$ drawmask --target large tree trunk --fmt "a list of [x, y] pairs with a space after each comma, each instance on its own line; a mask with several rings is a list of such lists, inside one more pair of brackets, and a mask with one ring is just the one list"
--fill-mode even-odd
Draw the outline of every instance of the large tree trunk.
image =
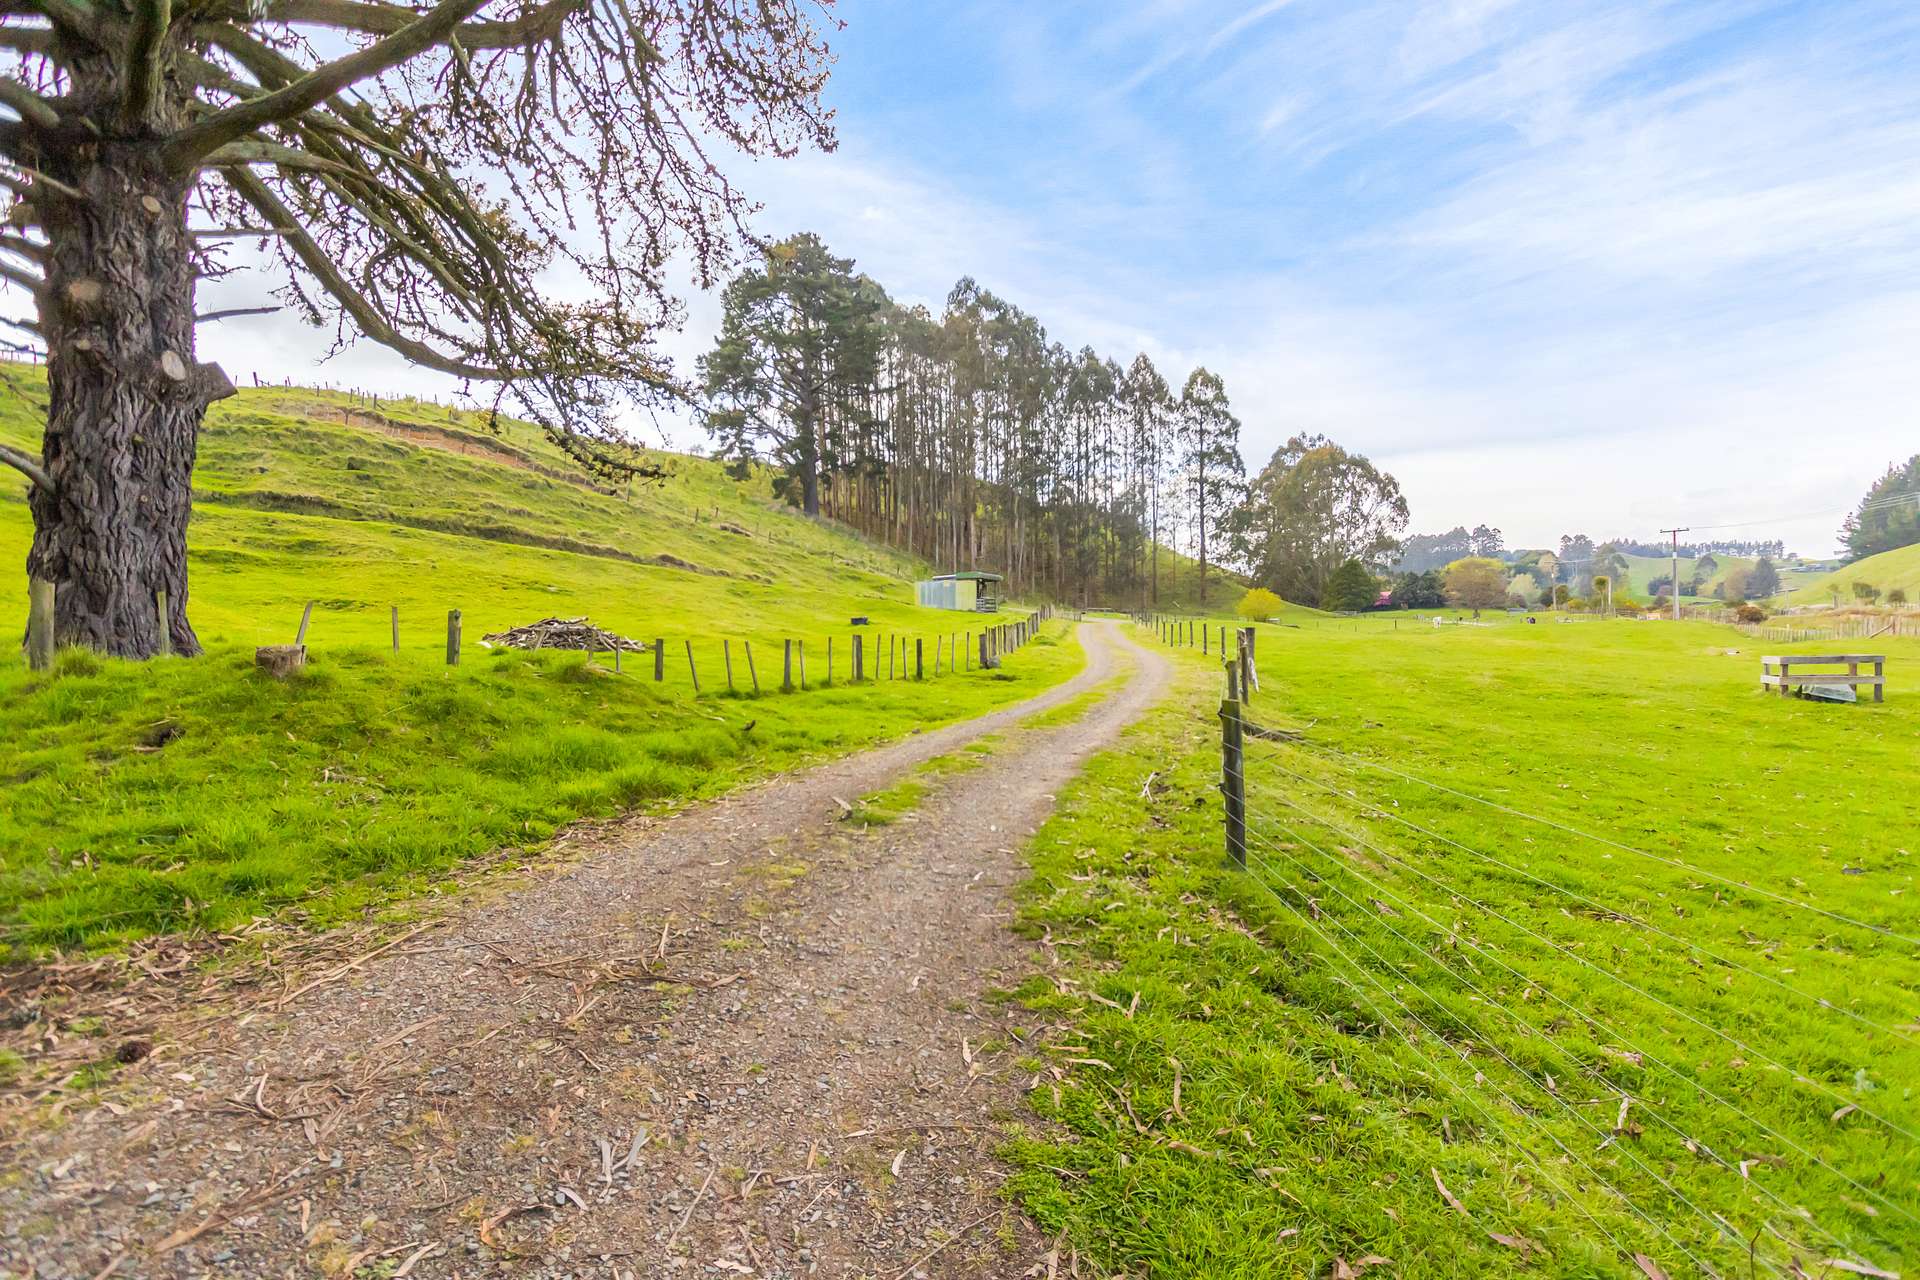
[[66, 151], [48, 162], [67, 161], [54, 175], [86, 195], [81, 201], [47, 190], [35, 196], [36, 214], [49, 240], [41, 322], [48, 349], [49, 407], [42, 453], [52, 492], [35, 488], [30, 501], [36, 529], [27, 564], [30, 574], [56, 583], [55, 640], [126, 657], [147, 658], [161, 651], [157, 593], [166, 592], [171, 649], [180, 655], [200, 652], [189, 620], [186, 539], [197, 434], [208, 404], [234, 390], [219, 368], [194, 361], [194, 270], [186, 221], [187, 181], [162, 174], [148, 145], [114, 141]]

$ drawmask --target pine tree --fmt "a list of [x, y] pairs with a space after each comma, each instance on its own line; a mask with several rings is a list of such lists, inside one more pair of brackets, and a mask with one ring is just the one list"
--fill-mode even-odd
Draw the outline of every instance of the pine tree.
[[1218, 376], [1201, 367], [1190, 374], [1179, 401], [1178, 426], [1183, 465], [1191, 490], [1191, 515], [1196, 532], [1200, 603], [1206, 603], [1208, 559], [1208, 534], [1239, 501], [1244, 484], [1244, 465], [1238, 449], [1240, 422], [1230, 411], [1224, 383]]
[[865, 418], [864, 397], [877, 381], [888, 299], [876, 284], [852, 273], [853, 261], [832, 255], [817, 237], [807, 232], [768, 247], [761, 267], [741, 274], [724, 290], [722, 327], [715, 348], [700, 361], [711, 405], [706, 418], [710, 431], [740, 471], [764, 454], [770, 455], [782, 471], [776, 491], [798, 490], [800, 507], [809, 515], [819, 514], [822, 469], [833, 469], [845, 446], [845, 432], [859, 429]]

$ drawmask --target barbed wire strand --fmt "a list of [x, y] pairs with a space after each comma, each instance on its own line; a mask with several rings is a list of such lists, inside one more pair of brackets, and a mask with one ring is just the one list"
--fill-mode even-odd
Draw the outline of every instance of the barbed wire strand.
[[1400, 821], [1425, 835], [1451, 843], [1493, 865], [1543, 888], [1556, 892], [1595, 910], [1630, 923], [1654, 935], [1794, 995], [1814, 1005], [1853, 1020], [1868, 1029], [1920, 1044], [1920, 1038], [1904, 1028], [1880, 1023], [1779, 978], [1668, 930], [1640, 917], [1627, 914], [1574, 890], [1546, 879], [1520, 867], [1397, 816], [1381, 806], [1369, 803], [1356, 794], [1275, 763], [1277, 769], [1291, 777], [1342, 799], [1356, 800], [1381, 817]]
[[[1412, 985], [1444, 1015], [1482, 1043], [1512, 1071], [1599, 1138], [1604, 1148], [1615, 1136], [1597, 1125], [1555, 1089], [1549, 1087], [1515, 1059], [1484, 1029], [1443, 1004], [1437, 996], [1415, 980]], [[1615, 1144], [1615, 1148], [1645, 1176], [1651, 1178], [1669, 1195], [1689, 1209], [1716, 1234], [1735, 1244], [1744, 1244], [1744, 1239], [1696, 1203], [1684, 1192], [1670, 1182], [1628, 1145]], [[1346, 928], [1335, 915], [1326, 918], [1383, 966], [1398, 971], [1398, 966], [1381, 954], [1363, 937]], [[1381, 925], [1405, 946], [1416, 952], [1421, 949], [1382, 920]], [[1254, 832], [1257, 839], [1284, 858], [1286, 854]], [[1261, 857], [1260, 865], [1274, 870], [1273, 864]], [[1763, 1259], [1779, 1275], [1779, 1267], [1769, 1259]], [[1345, 892], [1323, 880], [1344, 898]]]
[[1357, 764], [1528, 821], [1611, 848], [1675, 868], [1741, 892], [1751, 893], [1793, 908], [1814, 913], [1834, 921], [1920, 948], [1920, 938], [1907, 935], [1808, 903], [1800, 902], [1760, 886], [1746, 884], [1690, 864], [1631, 846], [1583, 829], [1460, 790], [1332, 746], [1301, 738], [1298, 745], [1353, 761]]
[[[1470, 939], [1465, 940], [1467, 947], [1529, 986], [1537, 989], [1598, 1032], [1652, 1061], [1674, 1077], [1768, 1136], [1800, 1151], [1832, 1176], [1857, 1191], [1880, 1200], [1902, 1216], [1913, 1219], [1913, 1213], [1868, 1188], [1819, 1157], [1809, 1154], [1756, 1118], [1629, 1039], [1618, 1030], [1590, 1016]], [[1573, 1070], [1590, 1078], [1621, 1097], [1632, 1097], [1589, 1065], [1581, 1064], [1573, 1051], [1557, 1043], [1537, 1027], [1463, 975], [1459, 975], [1425, 949], [1400, 935], [1399, 931], [1381, 921], [1382, 926], [1478, 996], [1482, 1001], [1507, 1015], [1529, 1033], [1557, 1051], [1573, 1065]], [[1298, 840], [1379, 893], [1390, 897], [1447, 937], [1458, 937], [1457, 931], [1430, 916], [1415, 903], [1391, 889], [1371, 879], [1332, 852], [1298, 832], [1291, 831]], [[1642, 1099], [1642, 1108], [1647, 1115], [1681, 1140], [1691, 1150], [1700, 1150], [1729, 1172], [1738, 1172], [1736, 1166], [1712, 1148], [1679, 1128]], [[1764, 1185], [1742, 1176], [1744, 1181], [1790, 1216], [1808, 1222], [1837, 1246], [1850, 1249], [1845, 1240], [1829, 1228], [1797, 1210]], [[1295, 804], [1301, 813], [1331, 830], [1359, 842], [1421, 874], [1393, 854]], [[1526, 933], [1524, 926], [1516, 925], [1467, 895], [1458, 893], [1442, 882], [1434, 881], [1442, 891], [1466, 901]], [[1364, 915], [1364, 908], [1330, 880], [1320, 879]], [[1629, 984], [1623, 984], [1637, 994], [1659, 1001]], [[1276, 847], [1264, 837], [1258, 837], [1270, 847]], [[1542, 938], [1560, 952], [1566, 950]]]
[[[1568, 950], [1568, 956], [1583, 966], [1626, 986], [1675, 1015], [1718, 1037], [1742, 1052], [1753, 1056], [1841, 1104], [1854, 1106], [1859, 1115], [1911, 1140], [1920, 1141], [1920, 1136], [1903, 1124], [1886, 1117], [1839, 1092], [1831, 1086], [1796, 1071], [1764, 1051], [1679, 1007], [1637, 987], [1584, 957]], [[1381, 816], [1466, 852], [1498, 862], [1474, 848], [1404, 817], [1376, 807]], [[1282, 772], [1336, 794], [1342, 794], [1336, 789], [1276, 764]]]
[[[1304, 913], [1289, 903], [1262, 877], [1249, 877], [1266, 890], [1272, 898], [1296, 918], [1411, 1019], [1439, 1043], [1448, 1044], [1447, 1040], [1369, 970], [1346, 954], [1345, 950]], [[1542, 1123], [1537, 1122], [1540, 1132], [1634, 1215], [1707, 1274], [1715, 1274], [1698, 1255], [1681, 1243], [1657, 1220], [1601, 1174]], [[1367, 1001], [1375, 1017], [1398, 1032], [1416, 1054], [1435, 1068], [1436, 1072], [1459, 1096], [1473, 1101], [1490, 1120], [1491, 1115], [1465, 1085], [1438, 1069], [1437, 1064], [1418, 1049], [1406, 1032], [1382, 1014], [1377, 1006]], [[1518, 1119], [1527, 1120], [1525, 1109], [1499, 1084], [1483, 1075], [1481, 1079], [1499, 1095]], [[1633, 1256], [1577, 1198], [1569, 1195], [1569, 1200], [1584, 1210], [1589, 1218], [1625, 1256]], [[1545, 1178], [1544, 1168], [1526, 1145], [1516, 1144]], [[1249, 851], [1250, 863], [1271, 869], [1264, 859]], [[1733, 1234], [1722, 1227], [1723, 1234], [1741, 1244]], [[1342, 925], [1342, 930], [1353, 941], [1358, 941]], [[1495, 1125], [1493, 1130], [1497, 1132], [1503, 1127]]]

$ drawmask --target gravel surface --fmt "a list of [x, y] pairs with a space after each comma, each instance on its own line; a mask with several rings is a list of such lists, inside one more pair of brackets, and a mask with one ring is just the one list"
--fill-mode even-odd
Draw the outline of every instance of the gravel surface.
[[[1165, 687], [1166, 663], [1103, 622], [1080, 627], [1089, 665], [1078, 678], [1020, 706], [757, 786], [669, 817], [612, 824], [588, 832], [591, 853], [510, 894], [481, 895], [356, 965], [284, 975], [211, 1031], [170, 1040], [162, 1019], [151, 1057], [126, 1069], [109, 1092], [8, 1143], [0, 1176], [0, 1268], [38, 1280], [119, 1276], [883, 1277], [1048, 1275], [1047, 1245], [1003, 1198], [993, 1149], [1023, 1110], [1019, 1008], [987, 997], [1036, 968], [1032, 948], [1007, 930], [1019, 845], [1051, 811], [1055, 791]], [[864, 830], [845, 820], [846, 803], [993, 730], [1008, 730], [976, 769], [937, 776], [919, 807], [897, 823]], [[1072, 725], [1022, 731], [1016, 721], [1102, 682], [1124, 649], [1135, 675]]]

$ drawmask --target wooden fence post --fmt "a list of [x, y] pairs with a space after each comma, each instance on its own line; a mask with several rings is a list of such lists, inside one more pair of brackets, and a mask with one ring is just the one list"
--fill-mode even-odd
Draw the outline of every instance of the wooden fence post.
[[730, 640], [723, 639], [723, 656], [727, 686], [729, 692], [734, 692], [734, 686], [730, 655]]
[[970, 672], [973, 665], [973, 645], [972, 634], [969, 629], [965, 634], [966, 641], [965, 648], [965, 670]]
[[695, 694], [700, 692], [697, 670], [692, 652], [690, 638], [685, 643], [686, 654]]
[[164, 589], [155, 592], [156, 604], [158, 647], [159, 656], [172, 656], [173, 650], [170, 623], [168, 594]]
[[[889, 635], [887, 644], [888, 652], [888, 680], [894, 679], [895, 655], [897, 636]], [[878, 677], [878, 668], [876, 663], [876, 680]]]
[[1246, 865], [1244, 764], [1243, 736], [1236, 665], [1231, 659], [1224, 663], [1227, 682], [1227, 696], [1222, 700], [1219, 713], [1222, 725], [1222, 786], [1226, 855], [1237, 868], [1244, 870]]
[[613, 650], [613, 665], [616, 674], [622, 674], [622, 650], [620, 644], [615, 643]]
[[48, 669], [52, 664], [54, 653], [55, 617], [55, 584], [52, 580], [32, 578], [29, 585], [29, 618], [27, 642], [29, 668], [36, 671]]
[[400, 651], [400, 637], [397, 605], [390, 606], [391, 641], [392, 652], [397, 656]]
[[790, 639], [783, 641], [783, 669], [782, 692], [793, 692], [793, 652], [794, 642]]
[[922, 638], [916, 637], [914, 642], [915, 656], [915, 680], [924, 680]]
[[861, 635], [856, 632], [852, 638], [852, 682], [857, 684], [862, 680], [864, 672], [863, 668], [862, 641]]
[[747, 663], [749, 669], [750, 679], [755, 696], [759, 695], [760, 690], [758, 685], [757, 674], [752, 656], [750, 640], [743, 640]]
[[805, 691], [807, 687], [805, 667], [804, 640], [798, 642], [800, 687], [801, 691]]
[[461, 610], [456, 608], [449, 611], [447, 618], [446, 664], [452, 666], [458, 666], [460, 658], [462, 619]]
[[297, 647], [304, 645], [312, 613], [314, 609], [314, 602], [310, 601], [305, 605], [294, 643]]
[[654, 679], [658, 682], [664, 681], [664, 638], [656, 637], [654, 649]]

